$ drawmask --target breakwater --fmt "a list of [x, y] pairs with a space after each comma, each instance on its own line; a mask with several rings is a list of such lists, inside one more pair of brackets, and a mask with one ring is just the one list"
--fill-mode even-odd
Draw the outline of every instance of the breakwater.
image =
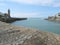
[[14, 18], [10, 17], [12, 18], [0, 18], [0, 21], [8, 23], [13, 23], [11, 22], [22, 20], [26, 20], [28, 18]]
[[36, 29], [26, 28], [27, 27], [16, 26], [2, 22], [0, 20], [0, 45], [60, 45], [60, 35], [48, 32], [40, 31]]

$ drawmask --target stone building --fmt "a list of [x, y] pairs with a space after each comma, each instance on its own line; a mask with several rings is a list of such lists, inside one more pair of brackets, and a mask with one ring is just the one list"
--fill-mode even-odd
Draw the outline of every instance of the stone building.
[[56, 16], [56, 18], [60, 19], [60, 14], [59, 12]]
[[60, 20], [60, 13], [58, 13], [54, 16], [50, 16], [49, 15], [48, 20]]
[[10, 18], [10, 10], [8, 8], [8, 13], [4, 13], [0, 12], [0, 18]]

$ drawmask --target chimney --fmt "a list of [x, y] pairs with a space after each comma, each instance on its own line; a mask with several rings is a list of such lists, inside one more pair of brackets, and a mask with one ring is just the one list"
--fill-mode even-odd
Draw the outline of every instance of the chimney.
[[8, 9], [8, 16], [10, 19], [10, 9]]

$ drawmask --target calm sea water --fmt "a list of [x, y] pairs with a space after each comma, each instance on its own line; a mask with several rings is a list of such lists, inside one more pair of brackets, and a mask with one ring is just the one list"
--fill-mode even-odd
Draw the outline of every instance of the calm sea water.
[[30, 19], [19, 21], [15, 21], [17, 22], [12, 23], [12, 25], [23, 26], [31, 28], [34, 28], [45, 31], [52, 32], [59, 34], [60, 34], [60, 23], [56, 22], [52, 22], [38, 18], [28, 18]]

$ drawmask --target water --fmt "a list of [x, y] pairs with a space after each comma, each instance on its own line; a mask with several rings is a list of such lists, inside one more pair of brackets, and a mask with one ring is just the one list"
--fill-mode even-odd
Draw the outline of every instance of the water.
[[38, 18], [28, 18], [30, 19], [19, 21], [15, 21], [17, 22], [12, 23], [12, 25], [23, 26], [31, 28], [34, 28], [45, 31], [52, 32], [59, 34], [60, 34], [60, 23], [54, 22], [52, 22]]

